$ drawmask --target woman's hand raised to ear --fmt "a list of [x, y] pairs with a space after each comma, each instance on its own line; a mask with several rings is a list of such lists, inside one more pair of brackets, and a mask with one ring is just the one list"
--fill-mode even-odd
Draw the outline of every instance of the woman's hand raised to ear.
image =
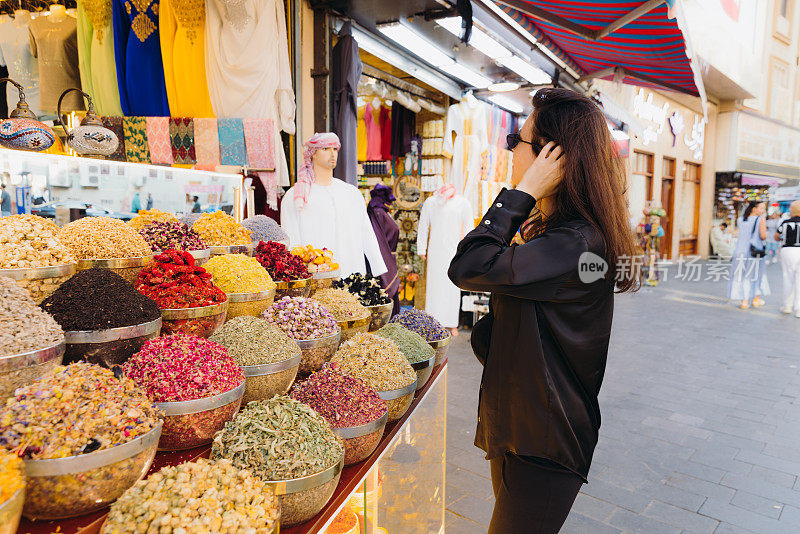
[[558, 158], [562, 155], [562, 148], [551, 141], [545, 145], [531, 166], [525, 173], [517, 186], [517, 189], [527, 193], [534, 197], [537, 201], [543, 198], [554, 195], [563, 177], [563, 160]]

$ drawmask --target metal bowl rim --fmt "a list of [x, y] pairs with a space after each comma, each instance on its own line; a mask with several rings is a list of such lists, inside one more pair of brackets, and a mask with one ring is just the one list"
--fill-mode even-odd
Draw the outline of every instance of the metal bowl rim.
[[225, 406], [242, 398], [245, 391], [246, 379], [241, 384], [227, 391], [212, 396], [182, 401], [176, 401], [154, 402], [153, 404], [161, 410], [166, 417], [188, 415], [213, 410]]
[[390, 302], [383, 304], [368, 306], [363, 306], [368, 309], [372, 312], [384, 311], [385, 310], [383, 309], [388, 307], [390, 311], [392, 308], [394, 303], [390, 300]]
[[415, 375], [415, 379], [411, 383], [406, 386], [399, 388], [391, 390], [376, 390], [376, 392], [381, 399], [386, 400], [393, 400], [404, 397], [409, 394], [413, 394], [416, 390], [417, 382]]
[[452, 338], [452, 335], [448, 333], [448, 336], [444, 338], [437, 340], [428, 341], [428, 342], [434, 349], [443, 347], [448, 346]]
[[77, 259], [77, 270], [86, 270], [93, 267], [98, 267], [112, 269], [143, 267], [149, 264], [153, 259], [156, 254], [149, 254], [151, 255], [128, 257], [108, 258]]
[[71, 344], [96, 344], [131, 339], [160, 332], [163, 317], [159, 316], [156, 320], [134, 325], [98, 330], [64, 331], [66, 343]]
[[20, 488], [6, 500], [0, 504], [0, 517], [6, 512], [5, 508], [8, 506], [10, 507], [12, 503], [16, 504], [16, 500], [21, 496], [23, 497], [23, 503], [26, 489], [26, 485], [23, 480], [23, 486]]
[[238, 249], [242, 248], [246, 249], [248, 253], [252, 253], [253, 249], [255, 248], [252, 242], [247, 244], [223, 245], [209, 245], [209, 249], [211, 252], [211, 254], [217, 255], [233, 253], [242, 253]]
[[286, 359], [280, 361], [267, 364], [254, 365], [246, 366], [242, 366], [243, 371], [246, 378], [271, 375], [297, 367], [299, 367], [302, 357], [302, 350], [298, 349], [296, 354]]
[[[36, 365], [49, 362], [57, 358], [61, 358], [65, 352], [66, 348], [66, 339], [62, 340], [52, 345], [31, 351], [9, 355], [0, 356], [0, 372], [10, 372]], [[9, 367], [9, 369], [4, 368]]]
[[274, 298], [276, 292], [276, 288], [272, 288], [261, 291], [255, 292], [227, 293], [229, 303], [237, 303], [252, 302], [266, 300], [270, 298]]
[[423, 370], [434, 366], [436, 356], [435, 352], [431, 358], [414, 363], [410, 362], [413, 369], [417, 371]]
[[316, 280], [324, 280], [329, 279], [340, 278], [340, 269], [335, 269], [337, 270], [328, 271], [313, 273], [312, 278]]
[[368, 311], [367, 315], [359, 318], [336, 321], [339, 325], [342, 330], [362, 327], [369, 324], [372, 318], [372, 314]]
[[331, 345], [338, 344], [341, 339], [342, 328], [337, 324], [337, 330], [335, 333], [328, 336], [318, 338], [300, 339], [294, 339], [298, 344], [302, 350], [322, 347]]
[[297, 279], [289, 281], [274, 280], [277, 290], [284, 290], [304, 288], [311, 286], [314, 280], [313, 276], [307, 278]]
[[25, 467], [25, 476], [30, 477], [45, 477], [83, 472], [111, 465], [122, 460], [128, 459], [152, 447], [155, 454], [157, 444], [160, 438], [163, 423], [159, 421], [153, 429], [135, 439], [117, 446], [89, 453], [54, 459], [43, 459], [23, 460]]
[[19, 268], [10, 268], [0, 269], [0, 276], [4, 276], [12, 279], [16, 281], [23, 280], [37, 280], [53, 278], [71, 275], [77, 273], [77, 261], [75, 262], [41, 267]]
[[207, 306], [199, 307], [182, 308], [172, 309], [161, 309], [162, 319], [167, 320], [179, 320], [201, 318], [219, 315], [226, 313], [229, 300], [227, 297], [223, 302]]
[[377, 419], [364, 424], [356, 426], [332, 428], [333, 431], [343, 439], [347, 439], [356, 438], [371, 434], [385, 427], [388, 421], [388, 408], [381, 417]]
[[327, 483], [339, 476], [343, 469], [345, 456], [344, 451], [338, 462], [319, 472], [303, 477], [293, 479], [277, 480], [262, 480], [266, 483], [272, 486], [276, 496], [284, 495], [312, 489]]

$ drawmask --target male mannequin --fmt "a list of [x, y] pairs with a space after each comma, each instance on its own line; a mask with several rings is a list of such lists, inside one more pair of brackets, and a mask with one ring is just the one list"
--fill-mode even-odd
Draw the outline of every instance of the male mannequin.
[[336, 166], [340, 144], [338, 136], [332, 133], [316, 134], [304, 144], [304, 163], [298, 173], [297, 183], [287, 192], [281, 205], [281, 225], [289, 236], [290, 247], [303, 246], [311, 244], [317, 247], [325, 247], [333, 251], [335, 259], [340, 265], [340, 274], [343, 278], [355, 272], [366, 273], [365, 255], [369, 261], [373, 276], [378, 276], [386, 272], [386, 267], [381, 255], [377, 239], [367, 216], [365, 199], [357, 188], [333, 177], [333, 171]]

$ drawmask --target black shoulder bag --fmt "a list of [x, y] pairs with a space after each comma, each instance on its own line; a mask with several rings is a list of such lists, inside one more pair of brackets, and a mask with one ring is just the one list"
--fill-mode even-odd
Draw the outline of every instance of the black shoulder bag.
[[760, 217], [758, 217], [755, 222], [753, 231], [750, 237], [750, 253], [751, 257], [758, 258], [762, 258], [766, 256], [766, 252], [764, 248], [759, 249], [752, 244], [752, 238], [755, 234], [759, 227], [760, 221]]

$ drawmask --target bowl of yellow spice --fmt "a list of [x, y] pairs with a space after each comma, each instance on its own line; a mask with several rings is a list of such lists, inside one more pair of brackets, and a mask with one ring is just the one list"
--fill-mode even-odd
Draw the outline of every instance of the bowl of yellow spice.
[[226, 254], [213, 257], [203, 266], [212, 276], [214, 284], [227, 294], [229, 299], [227, 314], [227, 320], [241, 316], [259, 316], [274, 303], [276, 285], [265, 268], [255, 258], [242, 254]]
[[239, 223], [232, 217], [220, 211], [210, 213], [204, 213], [191, 225], [191, 229], [197, 233], [206, 245], [210, 246], [212, 256], [227, 254], [243, 254], [252, 256], [254, 247], [250, 231]]
[[25, 483], [23, 473], [23, 462], [15, 453], [0, 453], [0, 534], [12, 534], [16, 532], [21, 517], [25, 495]]

